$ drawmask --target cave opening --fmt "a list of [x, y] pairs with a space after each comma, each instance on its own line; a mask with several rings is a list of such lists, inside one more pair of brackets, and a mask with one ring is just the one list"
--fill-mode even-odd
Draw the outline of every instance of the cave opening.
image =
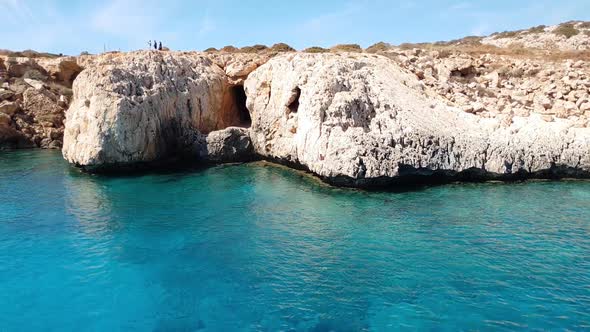
[[236, 116], [238, 121], [237, 126], [246, 128], [250, 127], [252, 122], [251, 118], [250, 113], [246, 106], [247, 98], [243, 85], [236, 85], [231, 88], [231, 93], [233, 97], [233, 103], [235, 107]]
[[299, 101], [301, 94], [301, 90], [298, 86], [292, 92], [291, 98], [290, 98], [288, 107], [290, 113], [297, 113], [298, 111], [299, 105]]

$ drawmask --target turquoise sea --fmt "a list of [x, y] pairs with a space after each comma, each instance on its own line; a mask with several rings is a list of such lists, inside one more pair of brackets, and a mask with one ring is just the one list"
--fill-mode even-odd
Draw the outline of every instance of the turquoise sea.
[[395, 192], [368, 192], [328, 187], [305, 175], [283, 168], [260, 163], [120, 176], [94, 176], [81, 173], [67, 165], [57, 151], [0, 152], [0, 331], [381, 331], [404, 330], [450, 331], [467, 330], [590, 330], [590, 182], [536, 182], [505, 184], [457, 184]]

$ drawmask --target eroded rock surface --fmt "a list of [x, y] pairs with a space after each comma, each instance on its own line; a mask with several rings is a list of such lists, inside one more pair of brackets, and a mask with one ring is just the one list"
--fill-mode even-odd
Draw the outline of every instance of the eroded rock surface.
[[72, 163], [89, 168], [99, 168], [150, 162], [192, 152], [203, 134], [242, 124], [242, 116], [246, 125], [250, 116], [239, 114], [243, 110], [235, 104], [240, 90], [228, 80], [226, 73], [204, 54], [144, 51], [124, 54], [116, 54], [98, 58], [78, 76], [73, 87], [75, 97], [67, 114], [63, 153], [65, 158]]
[[0, 115], [3, 119], [0, 123], [0, 148], [30, 148], [35, 147], [57, 149], [62, 148], [64, 111], [68, 106], [72, 93], [70, 88], [74, 79], [82, 69], [76, 63], [76, 58], [69, 57], [49, 58], [35, 58], [4, 56], [0, 56]]
[[578, 128], [573, 121], [565, 119], [550, 123], [537, 116], [522, 118], [515, 116], [508, 125], [497, 118], [486, 119], [447, 105], [439, 98], [431, 97], [423, 83], [414, 75], [404, 70], [386, 57], [354, 54], [332, 55], [314, 55], [299, 54], [280, 56], [271, 60], [250, 75], [245, 84], [252, 121], [251, 136], [255, 151], [263, 157], [294, 165], [299, 165], [333, 183], [357, 186], [381, 185], [407, 176], [422, 175], [467, 176], [479, 178], [509, 178], [514, 176], [564, 175], [586, 176], [590, 170], [590, 132], [588, 128]]

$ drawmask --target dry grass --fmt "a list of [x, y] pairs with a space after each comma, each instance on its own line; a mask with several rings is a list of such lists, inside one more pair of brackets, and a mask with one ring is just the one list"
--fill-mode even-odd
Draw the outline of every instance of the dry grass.
[[520, 43], [514, 43], [507, 48], [503, 48], [492, 45], [477, 43], [466, 45], [424, 44], [406, 44], [400, 45], [400, 49], [412, 49], [416, 48], [439, 52], [439, 57], [444, 58], [448, 57], [452, 54], [466, 54], [474, 56], [479, 56], [487, 54], [523, 59], [535, 59], [553, 61], [576, 60], [590, 61], [590, 50], [582, 51], [551, 51], [538, 49], [526, 48]]
[[208, 53], [212, 53], [219, 52], [219, 50], [215, 49], [217, 48], [211, 47], [204, 50], [204, 52]]

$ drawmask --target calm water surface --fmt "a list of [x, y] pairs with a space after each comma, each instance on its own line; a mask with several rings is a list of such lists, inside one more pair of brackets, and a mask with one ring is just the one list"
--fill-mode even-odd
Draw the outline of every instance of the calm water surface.
[[444, 186], [403, 193], [373, 193], [329, 188], [287, 169], [261, 165], [228, 166], [164, 174], [110, 177], [85, 175], [69, 168], [58, 153], [44, 151], [0, 152], [0, 331], [302, 331], [479, 330], [590, 329], [590, 182], [543, 182], [520, 184], [473, 184]]

